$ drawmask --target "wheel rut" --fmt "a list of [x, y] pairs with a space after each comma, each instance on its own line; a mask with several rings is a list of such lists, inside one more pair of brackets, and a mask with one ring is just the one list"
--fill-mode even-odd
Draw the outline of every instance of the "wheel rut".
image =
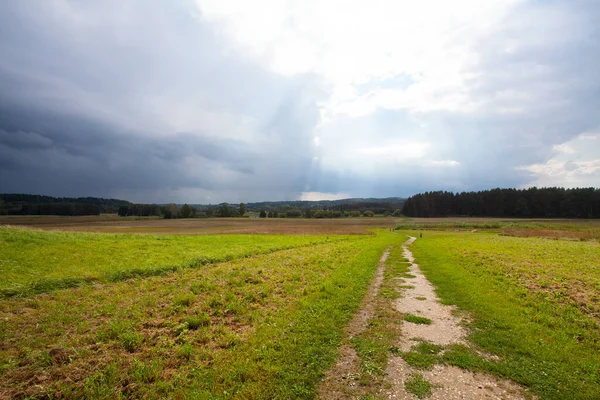
[[371, 284], [359, 310], [346, 328], [343, 342], [339, 350], [338, 360], [334, 367], [328, 371], [319, 388], [318, 398], [326, 400], [340, 400], [361, 397], [361, 388], [355, 379], [359, 374], [360, 364], [360, 360], [355, 350], [350, 344], [350, 340], [363, 332], [366, 328], [369, 321], [373, 316], [374, 312], [374, 301], [378, 294], [383, 281], [385, 268], [385, 263], [389, 255], [389, 248], [384, 251], [380, 259], [379, 265], [376, 271], [374, 280]]

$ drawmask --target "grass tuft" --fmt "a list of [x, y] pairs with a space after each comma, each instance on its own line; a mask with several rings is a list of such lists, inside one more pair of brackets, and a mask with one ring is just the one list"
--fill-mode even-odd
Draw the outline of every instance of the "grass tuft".
[[187, 324], [188, 329], [193, 330], [195, 330], [201, 327], [205, 327], [210, 325], [210, 317], [207, 312], [203, 312], [195, 316], [186, 317], [183, 322], [183, 323]]
[[432, 320], [428, 318], [414, 315], [412, 314], [405, 314], [403, 317], [404, 320], [411, 323], [418, 324], [430, 325], [432, 322]]
[[405, 389], [416, 396], [420, 399], [426, 398], [432, 394], [431, 390], [433, 386], [430, 382], [424, 379], [422, 374], [413, 373], [405, 383]]
[[132, 332], [127, 332], [119, 335], [119, 340], [124, 349], [130, 352], [134, 352], [138, 350], [142, 345], [144, 337], [140, 333]]
[[183, 293], [175, 295], [173, 302], [175, 306], [183, 306], [187, 307], [191, 305], [196, 299], [196, 295], [192, 293]]

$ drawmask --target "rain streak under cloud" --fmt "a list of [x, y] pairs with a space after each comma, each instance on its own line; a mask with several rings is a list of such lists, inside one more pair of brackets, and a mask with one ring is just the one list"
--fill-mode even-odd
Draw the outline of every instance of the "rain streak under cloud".
[[0, 3], [0, 192], [38, 193], [51, 195], [115, 197], [140, 202], [190, 202], [195, 203], [322, 198], [407, 196], [425, 190], [474, 190], [498, 187], [557, 186], [600, 186], [600, 3], [596, 1], [543, 1], [493, 0], [344, 2], [340, 1], [109, 1], [97, 2], [8, 0]]

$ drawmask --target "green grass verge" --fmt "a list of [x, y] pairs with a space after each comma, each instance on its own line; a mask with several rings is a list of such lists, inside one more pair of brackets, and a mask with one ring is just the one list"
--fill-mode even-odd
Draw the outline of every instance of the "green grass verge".
[[361, 237], [338, 236], [228, 235], [121, 235], [63, 232], [52, 232], [0, 226], [0, 297], [23, 297], [55, 290], [75, 287], [94, 282], [112, 282], [138, 277], [164, 275], [185, 268], [195, 268], [214, 263], [287, 249], [332, 241], [349, 240], [360, 240]]
[[428, 232], [427, 236], [413, 243], [412, 250], [425, 275], [437, 288], [437, 293], [446, 304], [455, 304], [472, 315], [469, 340], [478, 348], [499, 357], [498, 360], [483, 358], [473, 350], [463, 346], [453, 346], [442, 356], [446, 362], [468, 369], [487, 371], [513, 380], [526, 386], [542, 399], [592, 399], [600, 397], [600, 269], [600, 244], [592, 241], [583, 242], [534, 238], [520, 238], [478, 233]]
[[382, 234], [353, 240], [319, 244], [205, 266], [200, 269], [185, 269], [173, 274], [60, 291], [29, 298], [0, 300], [0, 393], [31, 398], [187, 398], [210, 399], [248, 398], [261, 399], [313, 399], [323, 372], [334, 363], [344, 327], [357, 309], [372, 278], [383, 250], [398, 239], [398, 235]]

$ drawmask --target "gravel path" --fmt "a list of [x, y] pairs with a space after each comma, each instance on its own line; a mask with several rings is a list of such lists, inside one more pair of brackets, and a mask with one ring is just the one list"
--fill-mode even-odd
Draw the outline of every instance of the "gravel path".
[[[409, 323], [405, 321], [402, 328], [402, 336], [399, 340], [398, 345], [402, 351], [409, 351], [412, 345], [418, 343], [417, 339], [424, 339], [434, 344], [446, 346], [452, 344], [467, 344], [466, 339], [467, 332], [461, 325], [461, 319], [454, 314], [455, 307], [442, 305], [436, 295], [433, 287], [423, 274], [414, 260], [413, 254], [407, 247], [417, 239], [412, 237], [403, 245], [404, 255], [410, 263], [410, 272], [415, 278], [406, 278], [402, 285], [410, 285], [414, 287], [404, 289], [403, 297], [396, 301], [395, 307], [403, 314], [411, 314], [428, 318], [433, 322], [429, 325]], [[432, 394], [428, 399], [524, 399], [523, 391], [521, 387], [509, 381], [505, 381], [485, 374], [468, 372], [456, 367], [443, 365], [437, 365], [430, 371], [418, 371], [413, 369], [399, 356], [391, 355], [387, 370], [387, 380], [390, 386], [385, 392], [386, 397], [392, 399], [416, 399], [417, 397], [405, 390], [405, 381], [415, 372], [422, 374], [424, 379], [433, 384]]]

